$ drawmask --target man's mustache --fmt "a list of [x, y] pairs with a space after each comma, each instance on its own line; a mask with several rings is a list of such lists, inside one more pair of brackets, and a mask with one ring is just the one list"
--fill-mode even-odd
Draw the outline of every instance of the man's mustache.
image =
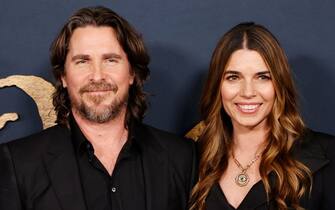
[[105, 81], [100, 81], [98, 82], [91, 82], [87, 84], [81, 88], [80, 87], [79, 93], [82, 94], [86, 92], [104, 91], [111, 91], [115, 93], [118, 91], [118, 86], [115, 84], [114, 83], [112, 84]]

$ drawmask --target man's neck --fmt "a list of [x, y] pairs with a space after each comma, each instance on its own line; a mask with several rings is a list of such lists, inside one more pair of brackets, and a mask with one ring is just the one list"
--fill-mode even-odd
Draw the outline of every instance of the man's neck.
[[125, 111], [124, 111], [122, 112], [121, 112], [119, 116], [118, 116], [114, 119], [104, 123], [99, 123], [90, 121], [83, 117], [78, 113], [77, 112], [73, 112], [73, 116], [80, 129], [86, 138], [93, 144], [98, 145], [112, 144], [116, 144], [120, 143], [117, 141], [123, 141], [125, 137], [125, 132], [127, 132], [125, 126]]
[[73, 116], [82, 132], [87, 139], [92, 144], [94, 149], [94, 153], [96, 156], [104, 166], [110, 175], [111, 175], [114, 169], [117, 159], [122, 148], [127, 140], [128, 135], [128, 131], [125, 127], [125, 109], [118, 117], [105, 123], [97, 123], [87, 120], [77, 113], [73, 111]]

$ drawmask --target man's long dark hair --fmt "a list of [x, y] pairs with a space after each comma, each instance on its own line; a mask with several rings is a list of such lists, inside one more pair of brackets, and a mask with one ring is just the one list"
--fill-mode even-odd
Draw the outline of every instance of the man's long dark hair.
[[53, 103], [57, 116], [56, 124], [68, 125], [68, 117], [71, 109], [71, 105], [67, 90], [63, 88], [61, 78], [65, 73], [64, 67], [69, 45], [70, 39], [75, 29], [87, 26], [105, 26], [112, 27], [114, 30], [118, 41], [127, 55], [131, 68], [131, 72], [134, 76], [134, 83], [130, 86], [127, 106], [126, 119], [125, 124], [129, 125], [130, 121], [133, 120], [141, 121], [147, 108], [146, 95], [143, 89], [143, 85], [150, 73], [148, 66], [150, 60], [141, 37], [128, 22], [110, 9], [103, 7], [89, 7], [78, 10], [74, 15], [69, 18], [67, 22], [63, 27], [59, 34], [53, 42], [50, 49], [51, 54], [50, 57], [54, 75], [56, 79], [56, 90], [53, 95]]

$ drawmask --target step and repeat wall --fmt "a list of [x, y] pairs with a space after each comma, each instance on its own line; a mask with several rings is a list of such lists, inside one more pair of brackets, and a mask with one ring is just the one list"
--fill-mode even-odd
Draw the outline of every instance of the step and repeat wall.
[[53, 124], [54, 117], [50, 100], [54, 82], [49, 61], [49, 46], [68, 17], [75, 11], [82, 7], [100, 5], [109, 7], [125, 18], [142, 34], [151, 57], [151, 76], [144, 89], [150, 94], [150, 106], [144, 121], [156, 127], [183, 135], [199, 122], [199, 99], [206, 75], [211, 54], [219, 38], [230, 28], [240, 22], [251, 21], [265, 25], [280, 41], [288, 56], [300, 96], [301, 110], [307, 125], [313, 129], [334, 134], [335, 104], [335, 38], [335, 12], [335, 1], [328, 0], [320, 1], [305, 0], [301, 1], [283, 0], [279, 1], [257, 0], [252, 1], [244, 0], [171, 0], [167, 1], [147, 0], [140, 1], [122, 0], [95, 1], [89, 0], [36, 0], [32, 1], [12, 0], [1, 0], [0, 6], [0, 143], [10, 141], [39, 131]]

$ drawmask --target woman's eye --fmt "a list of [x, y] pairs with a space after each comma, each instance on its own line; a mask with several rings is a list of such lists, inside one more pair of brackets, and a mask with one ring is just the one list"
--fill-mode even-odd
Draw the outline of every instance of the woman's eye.
[[271, 77], [267, 75], [260, 75], [257, 77], [261, 80], [271, 80]]

